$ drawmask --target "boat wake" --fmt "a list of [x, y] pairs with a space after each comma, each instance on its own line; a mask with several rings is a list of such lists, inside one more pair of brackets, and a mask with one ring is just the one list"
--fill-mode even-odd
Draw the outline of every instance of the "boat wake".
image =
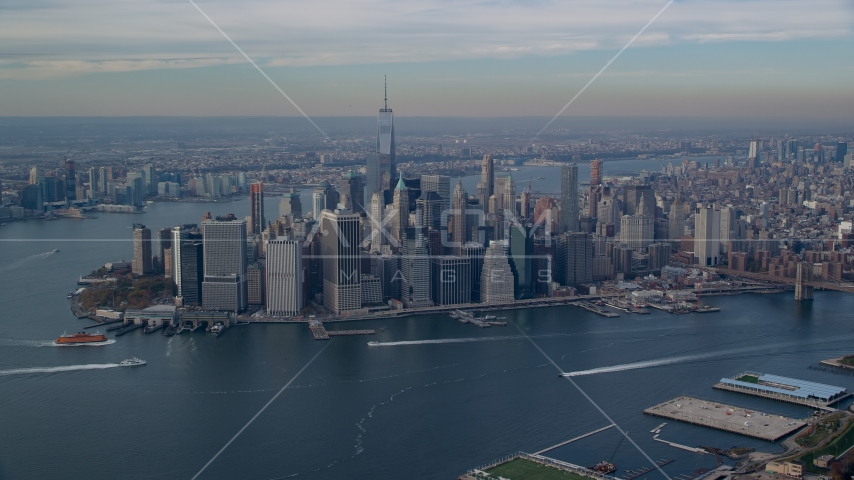
[[11, 263], [0, 268], [0, 273], [4, 273], [10, 271], [23, 265], [28, 262], [33, 260], [42, 258], [46, 258], [55, 253], [55, 251], [46, 252], [25, 257]]
[[0, 347], [5, 346], [20, 346], [43, 347], [72, 347], [95, 346], [99, 346], [110, 345], [116, 343], [116, 339], [110, 339], [100, 342], [72, 344], [58, 344], [52, 340], [24, 340], [0, 339]]
[[111, 364], [93, 364], [77, 365], [54, 367], [41, 367], [16, 369], [0, 370], [0, 376], [33, 374], [42, 373], [53, 373], [73, 371], [84, 370], [99, 370], [119, 367], [120, 365], [116, 363]]
[[368, 346], [396, 346], [415, 345], [438, 344], [466, 343], [473, 342], [503, 341], [512, 340], [525, 340], [528, 338], [547, 338], [571, 336], [577, 336], [580, 334], [571, 333], [569, 334], [549, 334], [531, 335], [527, 337], [523, 335], [510, 335], [482, 337], [471, 337], [444, 339], [416, 340], [410, 341], [374, 342], [368, 342]]
[[108, 345], [116, 343], [116, 339], [110, 339], [100, 342], [78, 343], [63, 344], [59, 344], [55, 342], [51, 342], [47, 345], [43, 346], [68, 347], [76, 347], [97, 346], [101, 346]]
[[692, 355], [663, 358], [617, 365], [601, 367], [585, 370], [564, 373], [562, 376], [571, 377], [617, 372], [698, 361], [719, 357], [731, 357], [740, 354], [756, 354], [763, 350], [785, 347], [797, 347], [812, 344], [820, 344], [824, 346], [831, 341], [847, 341], [851, 339], [851, 335], [832, 338], [813, 339], [812, 341], [783, 342], [774, 344], [753, 346]]

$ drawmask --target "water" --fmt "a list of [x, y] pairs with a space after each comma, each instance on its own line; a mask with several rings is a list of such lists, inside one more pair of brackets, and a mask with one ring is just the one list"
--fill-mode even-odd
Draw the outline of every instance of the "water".
[[[249, 325], [232, 327], [220, 339], [201, 331], [169, 338], [136, 330], [101, 347], [61, 348], [49, 346], [56, 337], [90, 323], [71, 316], [65, 296], [78, 278], [106, 262], [132, 258], [131, 223], [141, 222], [153, 229], [198, 220], [204, 212], [248, 214], [248, 201], [220, 205], [157, 203], [142, 215], [98, 214], [98, 219], [11, 223], [0, 228], [0, 446], [0, 478], [191, 478], [326, 344], [312, 340], [308, 328], [300, 325]], [[374, 328], [378, 333], [371, 337], [339, 337], [198, 477], [202, 479], [345, 478], [360, 479], [451, 479], [471, 468], [515, 451], [536, 451], [609, 424], [513, 325], [482, 330], [438, 314], [390, 320], [358, 322], [329, 328]], [[812, 303], [795, 304], [790, 294], [703, 298], [703, 302], [721, 308], [723, 312], [677, 316], [661, 312], [605, 318], [572, 306], [499, 312], [529, 335], [592, 398], [654, 459], [677, 459], [664, 469], [672, 475], [715, 465], [711, 456], [688, 453], [652, 440], [650, 432], [662, 419], [642, 415], [642, 410], [683, 393], [790, 416], [807, 416], [808, 408], [711, 389], [717, 380], [749, 369], [854, 388], [854, 377], [810, 370], [819, 360], [850, 353], [854, 331], [848, 313], [854, 310], [854, 295], [820, 291]], [[612, 459], [620, 470], [647, 466], [643, 456], [613, 428], [548, 453], [551, 457], [584, 465]], [[671, 421], [660, 437], [683, 444], [728, 447], [739, 444], [779, 452], [779, 445]], [[148, 361], [146, 367], [112, 368], [121, 360], [135, 356]], [[268, 199], [267, 208], [275, 211], [275, 199]], [[644, 478], [663, 478], [655, 471]]]

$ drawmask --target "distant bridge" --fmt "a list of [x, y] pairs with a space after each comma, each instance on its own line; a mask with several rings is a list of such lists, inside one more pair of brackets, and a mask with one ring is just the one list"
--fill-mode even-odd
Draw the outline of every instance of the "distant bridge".
[[810, 273], [803, 270], [804, 263], [798, 263], [798, 275], [794, 278], [790, 277], [774, 276], [764, 273], [751, 272], [721, 268], [713, 268], [712, 270], [720, 274], [747, 278], [761, 281], [792, 285], [795, 285], [795, 300], [806, 300], [812, 298], [813, 289], [832, 290], [850, 293], [854, 293], [854, 283], [840, 280], [817, 279], [813, 279]]

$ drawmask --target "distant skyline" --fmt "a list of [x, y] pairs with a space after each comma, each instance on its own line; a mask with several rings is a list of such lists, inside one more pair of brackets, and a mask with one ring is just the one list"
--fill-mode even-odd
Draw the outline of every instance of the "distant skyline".
[[[547, 2], [452, 2], [433, 0], [418, 3], [325, 1], [306, 3], [249, 0], [245, 2], [198, 1], [199, 6], [310, 116], [370, 116], [382, 106], [382, 75], [389, 77], [389, 104], [398, 116], [553, 116], [667, 1], [663, 0]], [[11, 0], [0, 5], [0, 116], [177, 115], [200, 116], [257, 115], [296, 116], [298, 112], [186, 1], [113, 3]], [[567, 116], [637, 116], [850, 118], [854, 105], [854, 90], [849, 86], [854, 67], [854, 3], [843, 0], [782, 1], [760, 0], [675, 1], [563, 115]]]

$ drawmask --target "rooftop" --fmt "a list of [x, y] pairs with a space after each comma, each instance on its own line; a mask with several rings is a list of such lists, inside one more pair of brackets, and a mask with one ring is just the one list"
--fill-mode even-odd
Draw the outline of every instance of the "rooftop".
[[[846, 388], [774, 375], [751, 372], [746, 372], [731, 378], [722, 378], [720, 382], [724, 384], [791, 396], [806, 399], [812, 398], [827, 401], [831, 400], [846, 393]], [[739, 380], [750, 376], [750, 381]]]

